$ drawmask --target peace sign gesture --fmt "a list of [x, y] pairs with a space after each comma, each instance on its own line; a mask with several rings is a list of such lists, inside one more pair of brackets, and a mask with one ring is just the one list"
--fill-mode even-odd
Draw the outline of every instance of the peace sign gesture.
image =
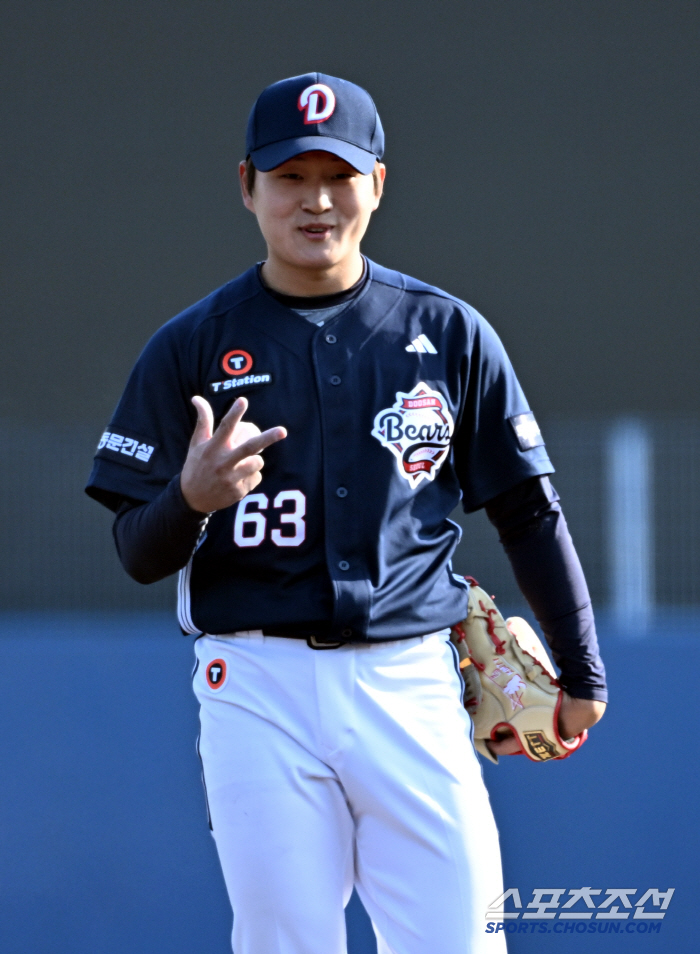
[[256, 487], [262, 480], [260, 472], [264, 464], [261, 453], [265, 448], [287, 436], [285, 427], [274, 427], [261, 433], [257, 425], [241, 420], [248, 407], [248, 400], [243, 396], [236, 400], [215, 430], [212, 408], [204, 398], [195, 395], [191, 400], [197, 411], [198, 418], [180, 478], [182, 494], [189, 506], [198, 512], [207, 513], [226, 508], [237, 502]]

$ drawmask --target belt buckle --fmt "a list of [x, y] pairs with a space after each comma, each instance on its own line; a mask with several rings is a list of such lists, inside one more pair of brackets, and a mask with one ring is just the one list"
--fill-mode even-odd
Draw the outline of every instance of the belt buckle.
[[314, 634], [306, 638], [307, 646], [315, 650], [325, 650], [336, 649], [346, 644], [342, 643], [344, 642], [322, 643], [318, 642]]

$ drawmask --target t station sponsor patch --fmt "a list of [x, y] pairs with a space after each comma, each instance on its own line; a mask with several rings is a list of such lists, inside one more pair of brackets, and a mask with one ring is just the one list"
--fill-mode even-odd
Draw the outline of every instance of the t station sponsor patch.
[[214, 394], [242, 389], [248, 390], [272, 383], [273, 379], [271, 373], [251, 373], [255, 362], [253, 357], [249, 352], [242, 349], [230, 349], [222, 356], [219, 363], [221, 368], [228, 377], [224, 380], [211, 382], [208, 385], [210, 392]]
[[226, 663], [223, 659], [217, 658], [209, 663], [206, 668], [206, 679], [209, 686], [212, 690], [217, 690], [223, 687], [226, 679], [227, 670]]
[[212, 382], [209, 385], [209, 390], [213, 393], [228, 392], [231, 390], [244, 389], [248, 390], [253, 388], [272, 383], [272, 374], [251, 374], [237, 378], [233, 377], [224, 381]]

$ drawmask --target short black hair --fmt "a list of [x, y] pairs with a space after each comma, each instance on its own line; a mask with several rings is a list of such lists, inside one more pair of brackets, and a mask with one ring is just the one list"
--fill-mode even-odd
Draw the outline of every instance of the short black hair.
[[257, 170], [253, 164], [252, 160], [249, 155], [245, 161], [246, 186], [249, 193], [252, 194], [254, 188], [256, 173]]

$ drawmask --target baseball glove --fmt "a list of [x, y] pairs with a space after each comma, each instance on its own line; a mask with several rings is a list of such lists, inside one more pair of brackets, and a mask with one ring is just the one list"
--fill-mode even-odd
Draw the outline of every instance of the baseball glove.
[[468, 614], [466, 619], [452, 628], [451, 639], [457, 648], [460, 669], [465, 682], [464, 703], [474, 722], [474, 740], [477, 751], [496, 764], [499, 759], [488, 749], [487, 740], [499, 740], [510, 729], [519, 741], [522, 753], [535, 762], [566, 758], [583, 744], [587, 736], [586, 731], [570, 740], [561, 739], [558, 728], [558, 717], [562, 696], [562, 691], [547, 653], [539, 638], [523, 618], [512, 617], [505, 621], [491, 598], [473, 579], [466, 577], [470, 584]]

